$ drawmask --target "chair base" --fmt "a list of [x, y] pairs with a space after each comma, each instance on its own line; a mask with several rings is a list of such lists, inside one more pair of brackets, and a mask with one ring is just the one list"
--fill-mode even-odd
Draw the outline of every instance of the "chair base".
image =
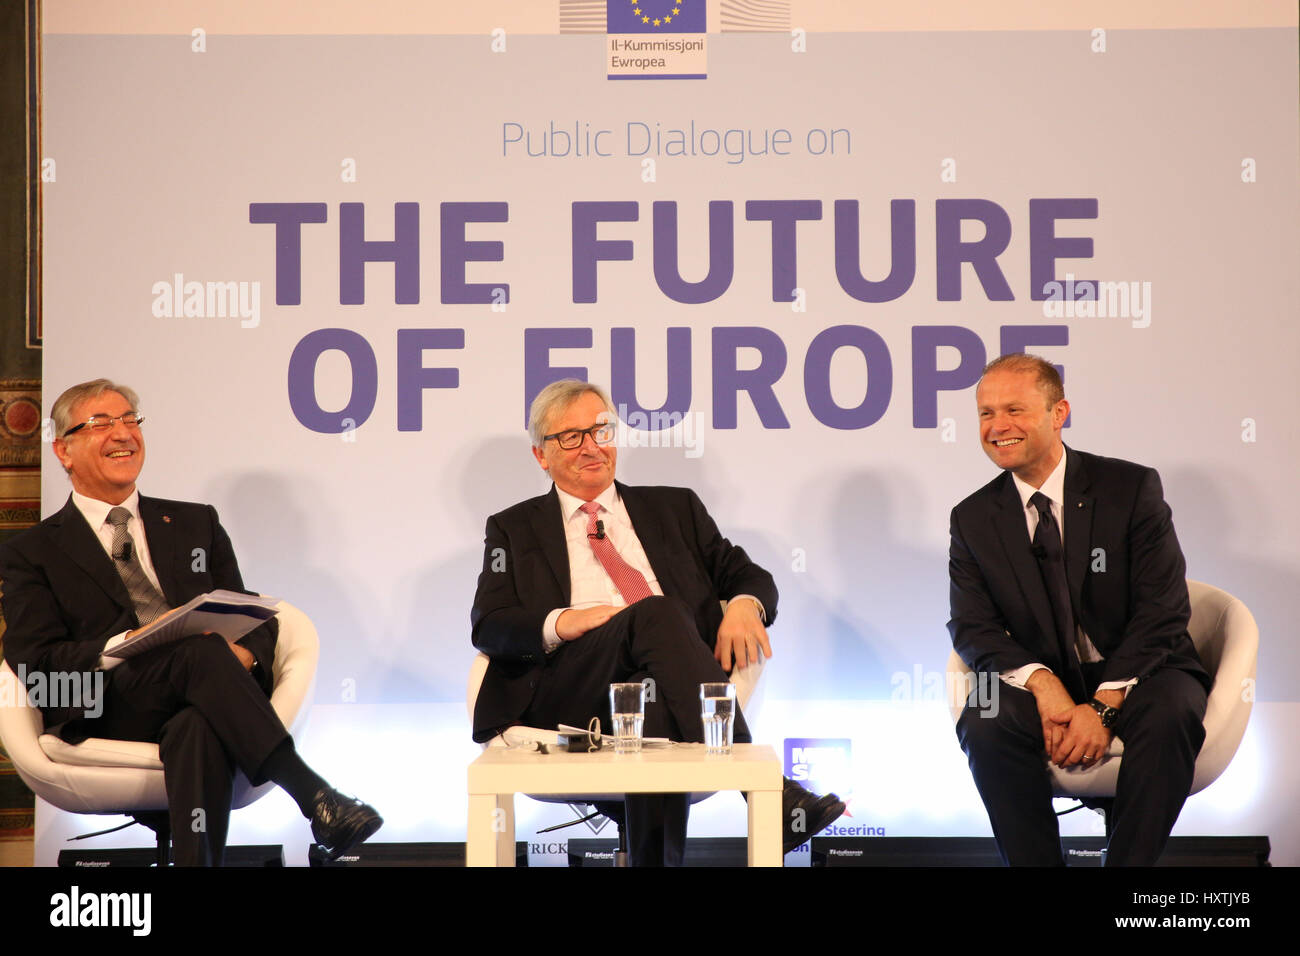
[[615, 825], [618, 843], [614, 856], [614, 867], [625, 868], [629, 866], [629, 856], [624, 818], [621, 805], [602, 803], [594, 806], [593, 812], [584, 817], [558, 824], [538, 830], [538, 834], [553, 832], [587, 822], [599, 816], [604, 816]]
[[156, 865], [161, 868], [169, 866], [171, 862], [171, 827], [169, 814], [162, 811], [149, 811], [133, 814], [135, 821], [154, 832], [156, 840]]
[[1113, 833], [1113, 816], [1114, 798], [1107, 798], [1079, 797], [1076, 805], [1063, 810], [1055, 811], [1057, 818], [1084, 808], [1101, 814], [1103, 820], [1105, 836], [1108, 842]]
[[132, 821], [106, 829], [79, 835], [71, 839], [83, 840], [116, 832], [136, 824], [144, 826], [155, 834], [155, 865], [163, 868], [171, 864], [171, 828], [169, 814], [163, 811], [142, 811], [132, 815]]

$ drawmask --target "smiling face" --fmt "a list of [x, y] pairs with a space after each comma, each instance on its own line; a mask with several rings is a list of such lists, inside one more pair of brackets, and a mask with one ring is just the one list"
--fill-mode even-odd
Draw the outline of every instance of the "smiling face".
[[[89, 497], [116, 505], [130, 497], [144, 462], [145, 452], [143, 436], [139, 428], [131, 429], [119, 422], [101, 432], [84, 428], [67, 437], [57, 438], [53, 444], [54, 451], [68, 473], [74, 490]], [[74, 426], [94, 416], [114, 418], [133, 410], [129, 402], [117, 392], [107, 391], [100, 395], [82, 400], [73, 407], [70, 418]]]
[[1028, 371], [998, 369], [987, 373], [978, 386], [976, 395], [980, 426], [981, 445], [988, 456], [999, 468], [1010, 470], [1024, 481], [1036, 488], [1040, 487], [1059, 462], [1063, 449], [1060, 430], [1069, 412], [1069, 403], [1063, 399], [1051, 405], [1035, 373]]
[[[579, 447], [571, 450], [561, 449], [555, 439], [547, 439], [541, 449], [534, 447], [532, 451], [540, 466], [547, 471], [560, 489], [585, 501], [593, 500], [613, 482], [617, 455], [614, 445], [598, 446], [589, 434]], [[612, 421], [614, 416], [606, 407], [600, 396], [592, 392], [585, 392], [563, 409], [550, 415], [543, 434], [552, 434], [570, 429], [585, 429], [600, 423]]]

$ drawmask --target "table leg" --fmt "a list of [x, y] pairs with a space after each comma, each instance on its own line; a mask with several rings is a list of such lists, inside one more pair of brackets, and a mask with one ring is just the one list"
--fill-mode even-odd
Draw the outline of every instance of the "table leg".
[[497, 794], [494, 812], [494, 826], [500, 828], [496, 835], [496, 865], [500, 867], [514, 867], [516, 863], [514, 794]]
[[467, 826], [466, 865], [471, 867], [488, 866], [498, 866], [511, 867], [515, 865], [514, 794], [470, 794]]
[[783, 866], [781, 833], [781, 790], [766, 791], [749, 791], [748, 799], [748, 866], [778, 867]]

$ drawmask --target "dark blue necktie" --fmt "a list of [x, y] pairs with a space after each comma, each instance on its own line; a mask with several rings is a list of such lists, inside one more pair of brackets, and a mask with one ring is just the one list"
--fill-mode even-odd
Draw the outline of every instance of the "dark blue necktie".
[[1051, 605], [1057, 633], [1058, 652], [1061, 666], [1058, 675], [1077, 703], [1086, 700], [1085, 688], [1074, 639], [1076, 629], [1064, 559], [1062, 540], [1057, 523], [1051, 512], [1050, 500], [1040, 492], [1034, 492], [1029, 501], [1038, 510], [1039, 518], [1033, 539], [1033, 546]]

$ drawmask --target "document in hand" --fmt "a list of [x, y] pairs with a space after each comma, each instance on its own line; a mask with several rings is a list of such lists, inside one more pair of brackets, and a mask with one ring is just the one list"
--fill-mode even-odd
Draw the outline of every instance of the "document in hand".
[[209, 632], [218, 633], [232, 643], [277, 614], [279, 599], [219, 589], [201, 595], [139, 630], [133, 637], [104, 652], [105, 657], [128, 659], [148, 650], [168, 644], [187, 636]]

